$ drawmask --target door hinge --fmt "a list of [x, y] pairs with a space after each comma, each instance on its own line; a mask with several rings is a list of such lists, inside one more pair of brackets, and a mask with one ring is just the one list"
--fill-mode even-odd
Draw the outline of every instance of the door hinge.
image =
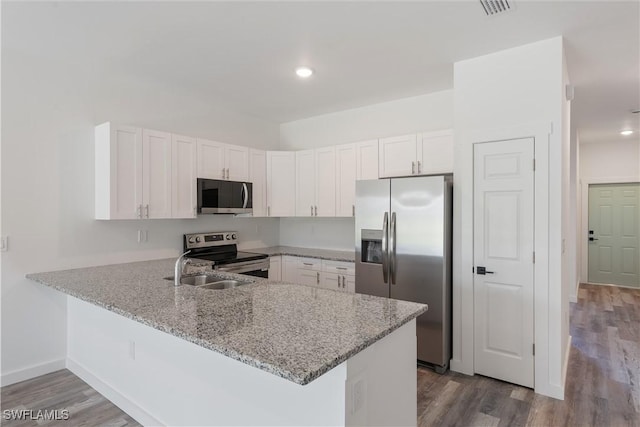
[[536, 261], [535, 254], [535, 250], [533, 253], [533, 262], [535, 265], [535, 259]]
[[535, 357], [535, 344], [536, 343], [532, 344], [532, 353]]
[[537, 170], [536, 169], [536, 161], [537, 160], [533, 159], [533, 171]]

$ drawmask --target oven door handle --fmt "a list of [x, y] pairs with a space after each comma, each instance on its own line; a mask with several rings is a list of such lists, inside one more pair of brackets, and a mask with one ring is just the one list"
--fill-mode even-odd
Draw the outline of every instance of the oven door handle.
[[243, 201], [243, 209], [246, 209], [248, 202], [248, 190], [247, 185], [246, 183], [242, 183], [241, 194]]
[[270, 265], [269, 259], [267, 257], [265, 260], [255, 261], [251, 261], [240, 263], [235, 263], [230, 265], [222, 266], [214, 266], [214, 270], [222, 272], [236, 273], [239, 274], [252, 271], [261, 270], [268, 270]]

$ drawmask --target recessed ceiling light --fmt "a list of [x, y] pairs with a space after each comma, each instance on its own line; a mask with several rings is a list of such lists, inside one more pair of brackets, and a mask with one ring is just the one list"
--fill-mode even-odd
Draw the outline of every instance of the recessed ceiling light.
[[626, 136], [633, 134], [633, 131], [631, 130], [625, 130], [620, 132], [621, 135]]
[[313, 70], [311, 68], [305, 67], [298, 67], [295, 71], [298, 76], [302, 78], [307, 78], [309, 77], [313, 74]]

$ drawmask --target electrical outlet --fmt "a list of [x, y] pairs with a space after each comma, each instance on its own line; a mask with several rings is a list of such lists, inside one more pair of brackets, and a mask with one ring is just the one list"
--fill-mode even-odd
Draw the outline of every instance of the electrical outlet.
[[0, 251], [4, 252], [8, 251], [8, 243], [9, 237], [7, 236], [1, 236], [0, 239]]

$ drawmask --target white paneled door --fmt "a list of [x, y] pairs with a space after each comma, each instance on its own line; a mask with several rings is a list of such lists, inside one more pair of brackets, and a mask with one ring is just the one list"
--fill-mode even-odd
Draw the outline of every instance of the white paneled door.
[[172, 169], [172, 141], [170, 133], [144, 129], [142, 134], [143, 138], [143, 161], [142, 165], [143, 177], [143, 197], [141, 218], [171, 218], [172, 214]]
[[[295, 216], [315, 216], [317, 211], [316, 202], [316, 189], [315, 150], [304, 150], [295, 153], [296, 165], [295, 174], [296, 178], [295, 183]], [[293, 183], [290, 184], [294, 187]]]
[[197, 144], [195, 138], [177, 135], [172, 135], [172, 180], [173, 184], [172, 189], [172, 218], [195, 218], [197, 207]]
[[249, 179], [252, 184], [252, 194], [253, 216], [256, 217], [263, 217], [267, 215], [266, 180], [267, 176], [266, 167], [266, 152], [262, 150], [249, 149]]
[[335, 147], [320, 148], [315, 150], [315, 169], [316, 173], [315, 182], [315, 189], [316, 201], [314, 211], [315, 216], [336, 217], [336, 168]]
[[474, 364], [476, 373], [529, 387], [534, 387], [534, 359], [533, 355], [534, 331], [534, 139], [522, 139], [475, 144], [474, 152]]
[[640, 183], [628, 183], [626, 184], [593, 184], [589, 186], [588, 268], [588, 281], [594, 283], [613, 284], [640, 288]]

